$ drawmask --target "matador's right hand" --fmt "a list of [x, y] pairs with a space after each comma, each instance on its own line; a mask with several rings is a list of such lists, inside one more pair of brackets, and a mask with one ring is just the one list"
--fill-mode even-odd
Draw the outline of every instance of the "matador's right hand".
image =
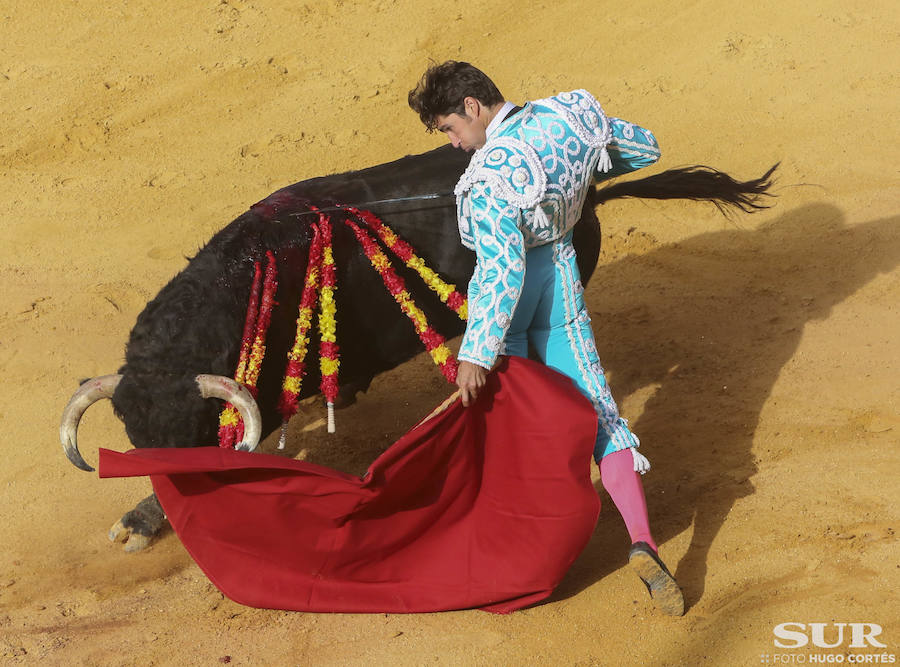
[[456, 383], [460, 390], [460, 397], [465, 408], [474, 402], [485, 383], [488, 371], [479, 365], [466, 361], [460, 361], [458, 369]]

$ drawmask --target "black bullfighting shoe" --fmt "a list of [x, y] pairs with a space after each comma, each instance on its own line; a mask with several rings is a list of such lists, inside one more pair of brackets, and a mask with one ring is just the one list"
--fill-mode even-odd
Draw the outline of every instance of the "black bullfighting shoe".
[[684, 601], [682, 593], [675, 579], [653, 549], [644, 541], [633, 544], [629, 556], [629, 564], [637, 573], [647, 588], [655, 604], [663, 613], [674, 616], [680, 616], [684, 614]]

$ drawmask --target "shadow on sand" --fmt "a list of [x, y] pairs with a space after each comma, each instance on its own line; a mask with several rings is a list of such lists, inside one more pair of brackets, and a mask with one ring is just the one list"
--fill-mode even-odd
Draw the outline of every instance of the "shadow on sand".
[[[597, 267], [587, 293], [599, 351], [618, 401], [633, 394], [648, 396], [642, 414], [630, 422], [654, 468], [644, 479], [653, 535], [660, 545], [691, 528], [690, 546], [679, 562], [668, 562], [683, 589], [688, 607], [703, 597], [709, 549], [737, 499], [755, 492], [751, 480], [757, 469], [752, 447], [761, 412], [784, 365], [794, 356], [808, 322], [827, 318], [835, 306], [882, 273], [900, 264], [900, 216], [847, 226], [843, 212], [831, 204], [819, 203], [796, 209], [753, 231], [734, 229], [695, 236], [684, 241]], [[601, 492], [604, 507], [593, 538], [552, 599], [570, 597], [626, 563], [629, 540], [621, 519], [605, 492]]]

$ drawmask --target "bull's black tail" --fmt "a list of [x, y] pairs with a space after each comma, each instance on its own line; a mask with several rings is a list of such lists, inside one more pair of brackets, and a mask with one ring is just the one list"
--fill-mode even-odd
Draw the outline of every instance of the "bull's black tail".
[[769, 190], [773, 183], [772, 175], [780, 163], [776, 163], [760, 177], [742, 182], [736, 180], [726, 173], [710, 167], [697, 165], [673, 169], [642, 179], [617, 183], [597, 189], [595, 200], [598, 204], [613, 199], [627, 197], [661, 199], [687, 199], [712, 202], [724, 215], [730, 207], [748, 213], [769, 207], [763, 203], [763, 198], [775, 196]]

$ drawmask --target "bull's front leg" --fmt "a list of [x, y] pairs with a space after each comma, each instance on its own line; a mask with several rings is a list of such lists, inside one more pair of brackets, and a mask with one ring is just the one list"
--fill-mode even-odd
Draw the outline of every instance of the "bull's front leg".
[[165, 514], [154, 493], [137, 504], [135, 508], [124, 514], [111, 528], [108, 535], [110, 540], [116, 542], [124, 542], [124, 551], [129, 552], [136, 552], [145, 549], [151, 542], [154, 536], [158, 534], [166, 521]]

